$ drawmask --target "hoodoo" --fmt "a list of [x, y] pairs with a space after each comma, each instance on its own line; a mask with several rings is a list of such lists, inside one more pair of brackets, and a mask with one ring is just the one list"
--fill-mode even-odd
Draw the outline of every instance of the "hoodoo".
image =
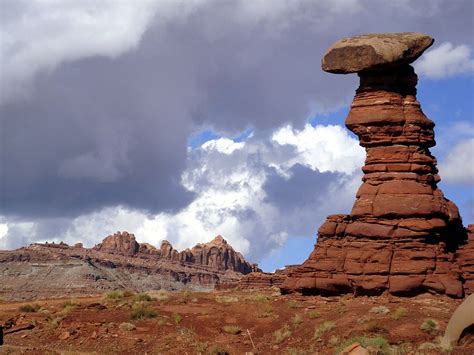
[[322, 61], [323, 70], [334, 73], [359, 73], [360, 83], [346, 120], [346, 126], [359, 137], [360, 145], [366, 149], [363, 182], [359, 189], [350, 215], [331, 215], [319, 229], [315, 249], [303, 264], [291, 272], [282, 286], [282, 292], [298, 292], [310, 294], [379, 294], [386, 292], [396, 295], [411, 295], [423, 292], [432, 292], [458, 297], [474, 292], [474, 229], [472, 225], [465, 229], [455, 204], [444, 197], [437, 184], [440, 180], [434, 157], [428, 149], [435, 145], [434, 122], [425, 116], [416, 97], [417, 76], [411, 64], [433, 43], [432, 37], [419, 33], [389, 33], [364, 35], [340, 40], [330, 47]]

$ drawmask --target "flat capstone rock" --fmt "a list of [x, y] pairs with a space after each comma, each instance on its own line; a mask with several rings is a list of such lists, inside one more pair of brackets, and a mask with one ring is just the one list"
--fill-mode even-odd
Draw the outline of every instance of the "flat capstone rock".
[[376, 33], [363, 35], [342, 39], [334, 43], [327, 51], [322, 60], [322, 69], [327, 72], [345, 74], [359, 72], [369, 70], [377, 70], [411, 63], [421, 56], [423, 52], [433, 44], [434, 39], [426, 34], [414, 32], [405, 32], [401, 33]]

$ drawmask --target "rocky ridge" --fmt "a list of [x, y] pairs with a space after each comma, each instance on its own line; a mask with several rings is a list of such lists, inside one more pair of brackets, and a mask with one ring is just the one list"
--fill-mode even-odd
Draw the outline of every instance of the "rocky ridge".
[[291, 272], [281, 287], [284, 292], [335, 294], [349, 293], [374, 295], [386, 292], [396, 295], [411, 295], [427, 291], [457, 297], [474, 292], [473, 224], [464, 229], [456, 204], [444, 197], [437, 184], [440, 180], [436, 166], [436, 159], [428, 149], [434, 145], [434, 122], [425, 116], [416, 97], [417, 75], [409, 64], [421, 55], [434, 41], [431, 37], [416, 33], [366, 35], [339, 41], [329, 49], [322, 62], [323, 70], [336, 73], [358, 72], [360, 83], [346, 120], [346, 127], [357, 135], [367, 154], [363, 169], [364, 175], [350, 215], [331, 215], [319, 229], [315, 249], [303, 264]]
[[81, 243], [71, 246], [64, 243], [35, 244], [12, 251], [0, 251], [0, 295], [7, 299], [20, 299], [71, 296], [91, 295], [114, 289], [129, 289], [137, 291], [144, 291], [152, 289], [179, 289], [185, 287], [196, 289], [212, 289], [217, 284], [225, 282], [237, 282], [242, 275], [257, 271], [261, 271], [256, 264], [250, 264], [219, 235], [209, 243], [198, 244], [192, 248], [179, 252], [173, 248], [169, 242], [164, 241], [159, 249], [147, 243], [138, 243], [134, 235], [127, 232], [118, 232], [107, 237], [103, 241], [92, 248], [84, 248]]

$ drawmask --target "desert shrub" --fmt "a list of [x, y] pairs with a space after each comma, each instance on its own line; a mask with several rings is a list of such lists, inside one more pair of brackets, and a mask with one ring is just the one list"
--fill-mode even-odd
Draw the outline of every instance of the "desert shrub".
[[124, 298], [128, 298], [133, 296], [135, 295], [134, 291], [128, 289], [124, 291], [123, 292], [123, 296]]
[[331, 335], [329, 339], [328, 338], [328, 342], [331, 346], [335, 346], [339, 344], [340, 342], [340, 341], [339, 337], [335, 335]]
[[287, 325], [284, 326], [284, 327], [277, 330], [272, 334], [273, 338], [273, 342], [276, 344], [280, 344], [282, 342], [286, 339], [290, 337], [292, 333], [291, 332], [290, 327]]
[[267, 318], [272, 316], [273, 314], [273, 307], [269, 304], [264, 304], [263, 308], [262, 309], [262, 313], [258, 316], [261, 318]]
[[41, 308], [42, 307], [38, 304], [24, 304], [26, 305], [22, 305], [19, 307], [19, 311], [23, 312], [32, 313], [39, 311]]
[[136, 303], [132, 305], [131, 314], [131, 318], [134, 319], [140, 319], [155, 318], [157, 315], [157, 313], [154, 309], [147, 305], [143, 303]]
[[224, 296], [216, 296], [215, 298], [216, 302], [221, 303], [232, 303], [239, 302], [239, 298], [236, 296], [228, 296], [222, 295]]
[[390, 316], [392, 319], [397, 320], [398, 320], [403, 317], [407, 314], [407, 309], [402, 307], [398, 307]]
[[63, 302], [62, 306], [63, 308], [74, 307], [78, 305], [79, 304], [77, 300], [71, 299], [69, 300], [65, 300], [67, 301]]
[[228, 355], [229, 353], [226, 349], [219, 345], [214, 345], [207, 349], [207, 353], [205, 354], [214, 355]]
[[374, 333], [378, 333], [386, 330], [375, 320], [371, 320], [366, 323], [364, 328], [365, 328], [366, 331]]
[[165, 301], [169, 300], [170, 297], [168, 292], [165, 290], [160, 290], [158, 291], [153, 293], [153, 297], [159, 301]]
[[235, 335], [241, 333], [241, 328], [239, 326], [235, 325], [226, 325], [222, 328], [225, 333]]
[[379, 350], [383, 353], [388, 353], [390, 350], [390, 346], [386, 339], [380, 336], [376, 337], [372, 337], [356, 336], [357, 337], [352, 337], [342, 342], [335, 353], [339, 354], [343, 349], [352, 344], [357, 343], [366, 348], [369, 347], [373, 347]]
[[298, 326], [303, 323], [303, 316], [300, 314], [296, 314], [291, 320], [292, 324], [296, 326]]
[[204, 354], [206, 351], [208, 347], [208, 343], [206, 342], [202, 342], [196, 341], [194, 345], [195, 345], [195, 349], [197, 354]]
[[439, 328], [439, 325], [437, 321], [431, 319], [427, 319], [420, 325], [420, 329], [425, 332], [432, 335], [433, 334], [435, 334]]
[[311, 319], [319, 318], [320, 317], [320, 313], [318, 311], [314, 310], [313, 310], [309, 312], [308, 313], [308, 317]]
[[317, 327], [315, 331], [314, 336], [315, 339], [319, 339], [324, 333], [332, 329], [336, 326], [334, 321], [324, 321]]
[[286, 349], [285, 350], [285, 354], [290, 355], [305, 355], [310, 354], [306, 351], [301, 349], [293, 348], [288, 348]]
[[293, 309], [298, 308], [300, 307], [300, 303], [298, 301], [294, 300], [289, 300], [287, 303], [288, 307]]
[[179, 314], [178, 313], [174, 313], [173, 316], [173, 318], [176, 324], [178, 324], [182, 321], [183, 317]]
[[262, 294], [257, 294], [253, 296], [252, 299], [253, 300], [257, 302], [268, 302], [270, 299], [270, 297], [266, 295]]
[[53, 328], [58, 328], [61, 323], [63, 319], [62, 317], [57, 317], [55, 318], [49, 318], [48, 320], [48, 324]]
[[125, 331], [132, 331], [136, 329], [136, 326], [134, 324], [126, 322], [119, 324], [119, 326], [120, 330]]
[[119, 300], [123, 298], [124, 297], [124, 293], [122, 291], [114, 290], [115, 291], [111, 291], [107, 293], [106, 292], [105, 298], [111, 300]]
[[382, 314], [386, 314], [390, 312], [389, 308], [388, 308], [384, 306], [375, 306], [377, 307], [372, 307], [369, 312], [371, 313]]
[[145, 293], [139, 293], [134, 296], [134, 300], [137, 302], [146, 302], [151, 301], [154, 299], [149, 294]]

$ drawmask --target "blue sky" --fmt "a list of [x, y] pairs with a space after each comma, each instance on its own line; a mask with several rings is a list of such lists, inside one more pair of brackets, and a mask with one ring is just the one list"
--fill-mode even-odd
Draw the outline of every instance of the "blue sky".
[[313, 248], [317, 228], [329, 214], [350, 212], [360, 180], [364, 154], [354, 135], [344, 128], [344, 119], [358, 83], [356, 75], [331, 75], [320, 70], [320, 61], [326, 49], [337, 39], [364, 33], [414, 31], [424, 32], [435, 38], [435, 44], [414, 64], [420, 79], [418, 97], [426, 114], [435, 121], [438, 146], [431, 150], [438, 159], [444, 194], [458, 204], [465, 223], [474, 223], [474, 131], [473, 104], [474, 40], [472, 35], [474, 3], [469, 0], [448, 0], [390, 1], [381, 6], [379, 0], [296, 0], [292, 1], [198, 0], [179, 2], [172, 0], [73, 2], [3, 0], [0, 5], [0, 31], [2, 43], [0, 61], [0, 249], [18, 248], [33, 242], [55, 241], [82, 242], [89, 248], [117, 230], [133, 232], [139, 241], [159, 245], [165, 238], [180, 250], [222, 235], [249, 259], [268, 270], [303, 261]]

